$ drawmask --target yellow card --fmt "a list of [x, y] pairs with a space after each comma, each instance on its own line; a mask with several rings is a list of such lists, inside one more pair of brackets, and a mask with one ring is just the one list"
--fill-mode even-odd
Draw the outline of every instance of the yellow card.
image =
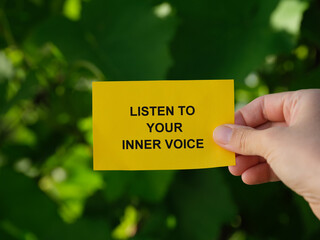
[[93, 82], [93, 138], [94, 170], [154, 170], [177, 169], [196, 169], [235, 165], [235, 154], [223, 149], [214, 143], [212, 136], [214, 128], [222, 124], [230, 124], [234, 122], [234, 80], [167, 80], [165, 81], [115, 81]]

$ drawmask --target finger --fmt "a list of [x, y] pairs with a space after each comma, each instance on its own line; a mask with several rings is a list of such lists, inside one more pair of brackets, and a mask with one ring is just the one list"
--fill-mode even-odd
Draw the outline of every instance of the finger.
[[231, 174], [235, 176], [239, 176], [242, 175], [243, 172], [252, 167], [262, 162], [262, 158], [258, 156], [248, 156], [238, 155], [240, 156], [236, 156], [236, 165], [228, 167]]
[[267, 122], [263, 124], [256, 127], [255, 128], [255, 129], [260, 130], [269, 129], [267, 128], [276, 127], [286, 127], [288, 126], [287, 123], [283, 122]]
[[235, 123], [239, 125], [244, 125], [252, 127], [255, 127], [269, 121], [274, 122], [288, 122], [290, 114], [291, 106], [295, 104], [293, 96], [296, 92], [286, 92], [282, 93], [279, 93], [267, 95], [258, 98], [254, 100], [239, 110], [235, 114]]
[[267, 163], [265, 162], [266, 163], [261, 163], [254, 166], [246, 170], [242, 175], [242, 181], [247, 184], [250, 185], [265, 183], [270, 182], [279, 181], [279, 179]]
[[[256, 155], [264, 157], [266, 156], [267, 151], [269, 151], [270, 146], [272, 143], [269, 138], [270, 134], [267, 134], [268, 129], [266, 130], [258, 130], [248, 127], [236, 125], [228, 124], [217, 127], [214, 131], [213, 136], [215, 142], [222, 147], [230, 151], [243, 155]], [[273, 135], [272, 137], [277, 137]]]

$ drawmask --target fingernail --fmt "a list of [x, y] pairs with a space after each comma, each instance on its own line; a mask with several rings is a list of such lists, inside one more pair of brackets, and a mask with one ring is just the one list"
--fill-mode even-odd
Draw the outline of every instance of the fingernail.
[[216, 127], [213, 133], [213, 137], [215, 142], [222, 144], [228, 144], [230, 141], [232, 134], [232, 129], [229, 127], [223, 125]]

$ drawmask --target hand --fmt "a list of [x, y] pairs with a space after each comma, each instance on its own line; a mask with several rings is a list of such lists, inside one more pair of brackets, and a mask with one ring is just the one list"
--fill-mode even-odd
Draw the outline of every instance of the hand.
[[217, 127], [214, 132], [214, 139], [217, 144], [230, 151], [237, 153], [235, 166], [230, 166], [229, 171], [234, 175], [241, 176], [244, 183], [249, 184], [257, 184], [276, 181], [280, 180], [290, 188], [305, 198], [308, 203], [315, 214], [320, 220], [320, 89], [302, 90], [294, 92], [289, 92], [273, 94], [260, 97], [256, 99], [235, 113], [235, 122], [237, 125], [228, 124]]

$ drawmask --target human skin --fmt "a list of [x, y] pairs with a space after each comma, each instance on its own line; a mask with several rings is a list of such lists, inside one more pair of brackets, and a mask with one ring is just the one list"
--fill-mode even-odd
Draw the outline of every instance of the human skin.
[[235, 113], [235, 124], [228, 124], [219, 126], [214, 130], [213, 137], [216, 143], [227, 150], [237, 153], [235, 166], [229, 166], [230, 173], [236, 176], [241, 176], [243, 182], [250, 185], [276, 181], [281, 181], [294, 191], [303, 197], [309, 204], [315, 215], [320, 219], [320, 89], [311, 89], [309, 90], [303, 90], [266, 95], [258, 98], [242, 108]]

